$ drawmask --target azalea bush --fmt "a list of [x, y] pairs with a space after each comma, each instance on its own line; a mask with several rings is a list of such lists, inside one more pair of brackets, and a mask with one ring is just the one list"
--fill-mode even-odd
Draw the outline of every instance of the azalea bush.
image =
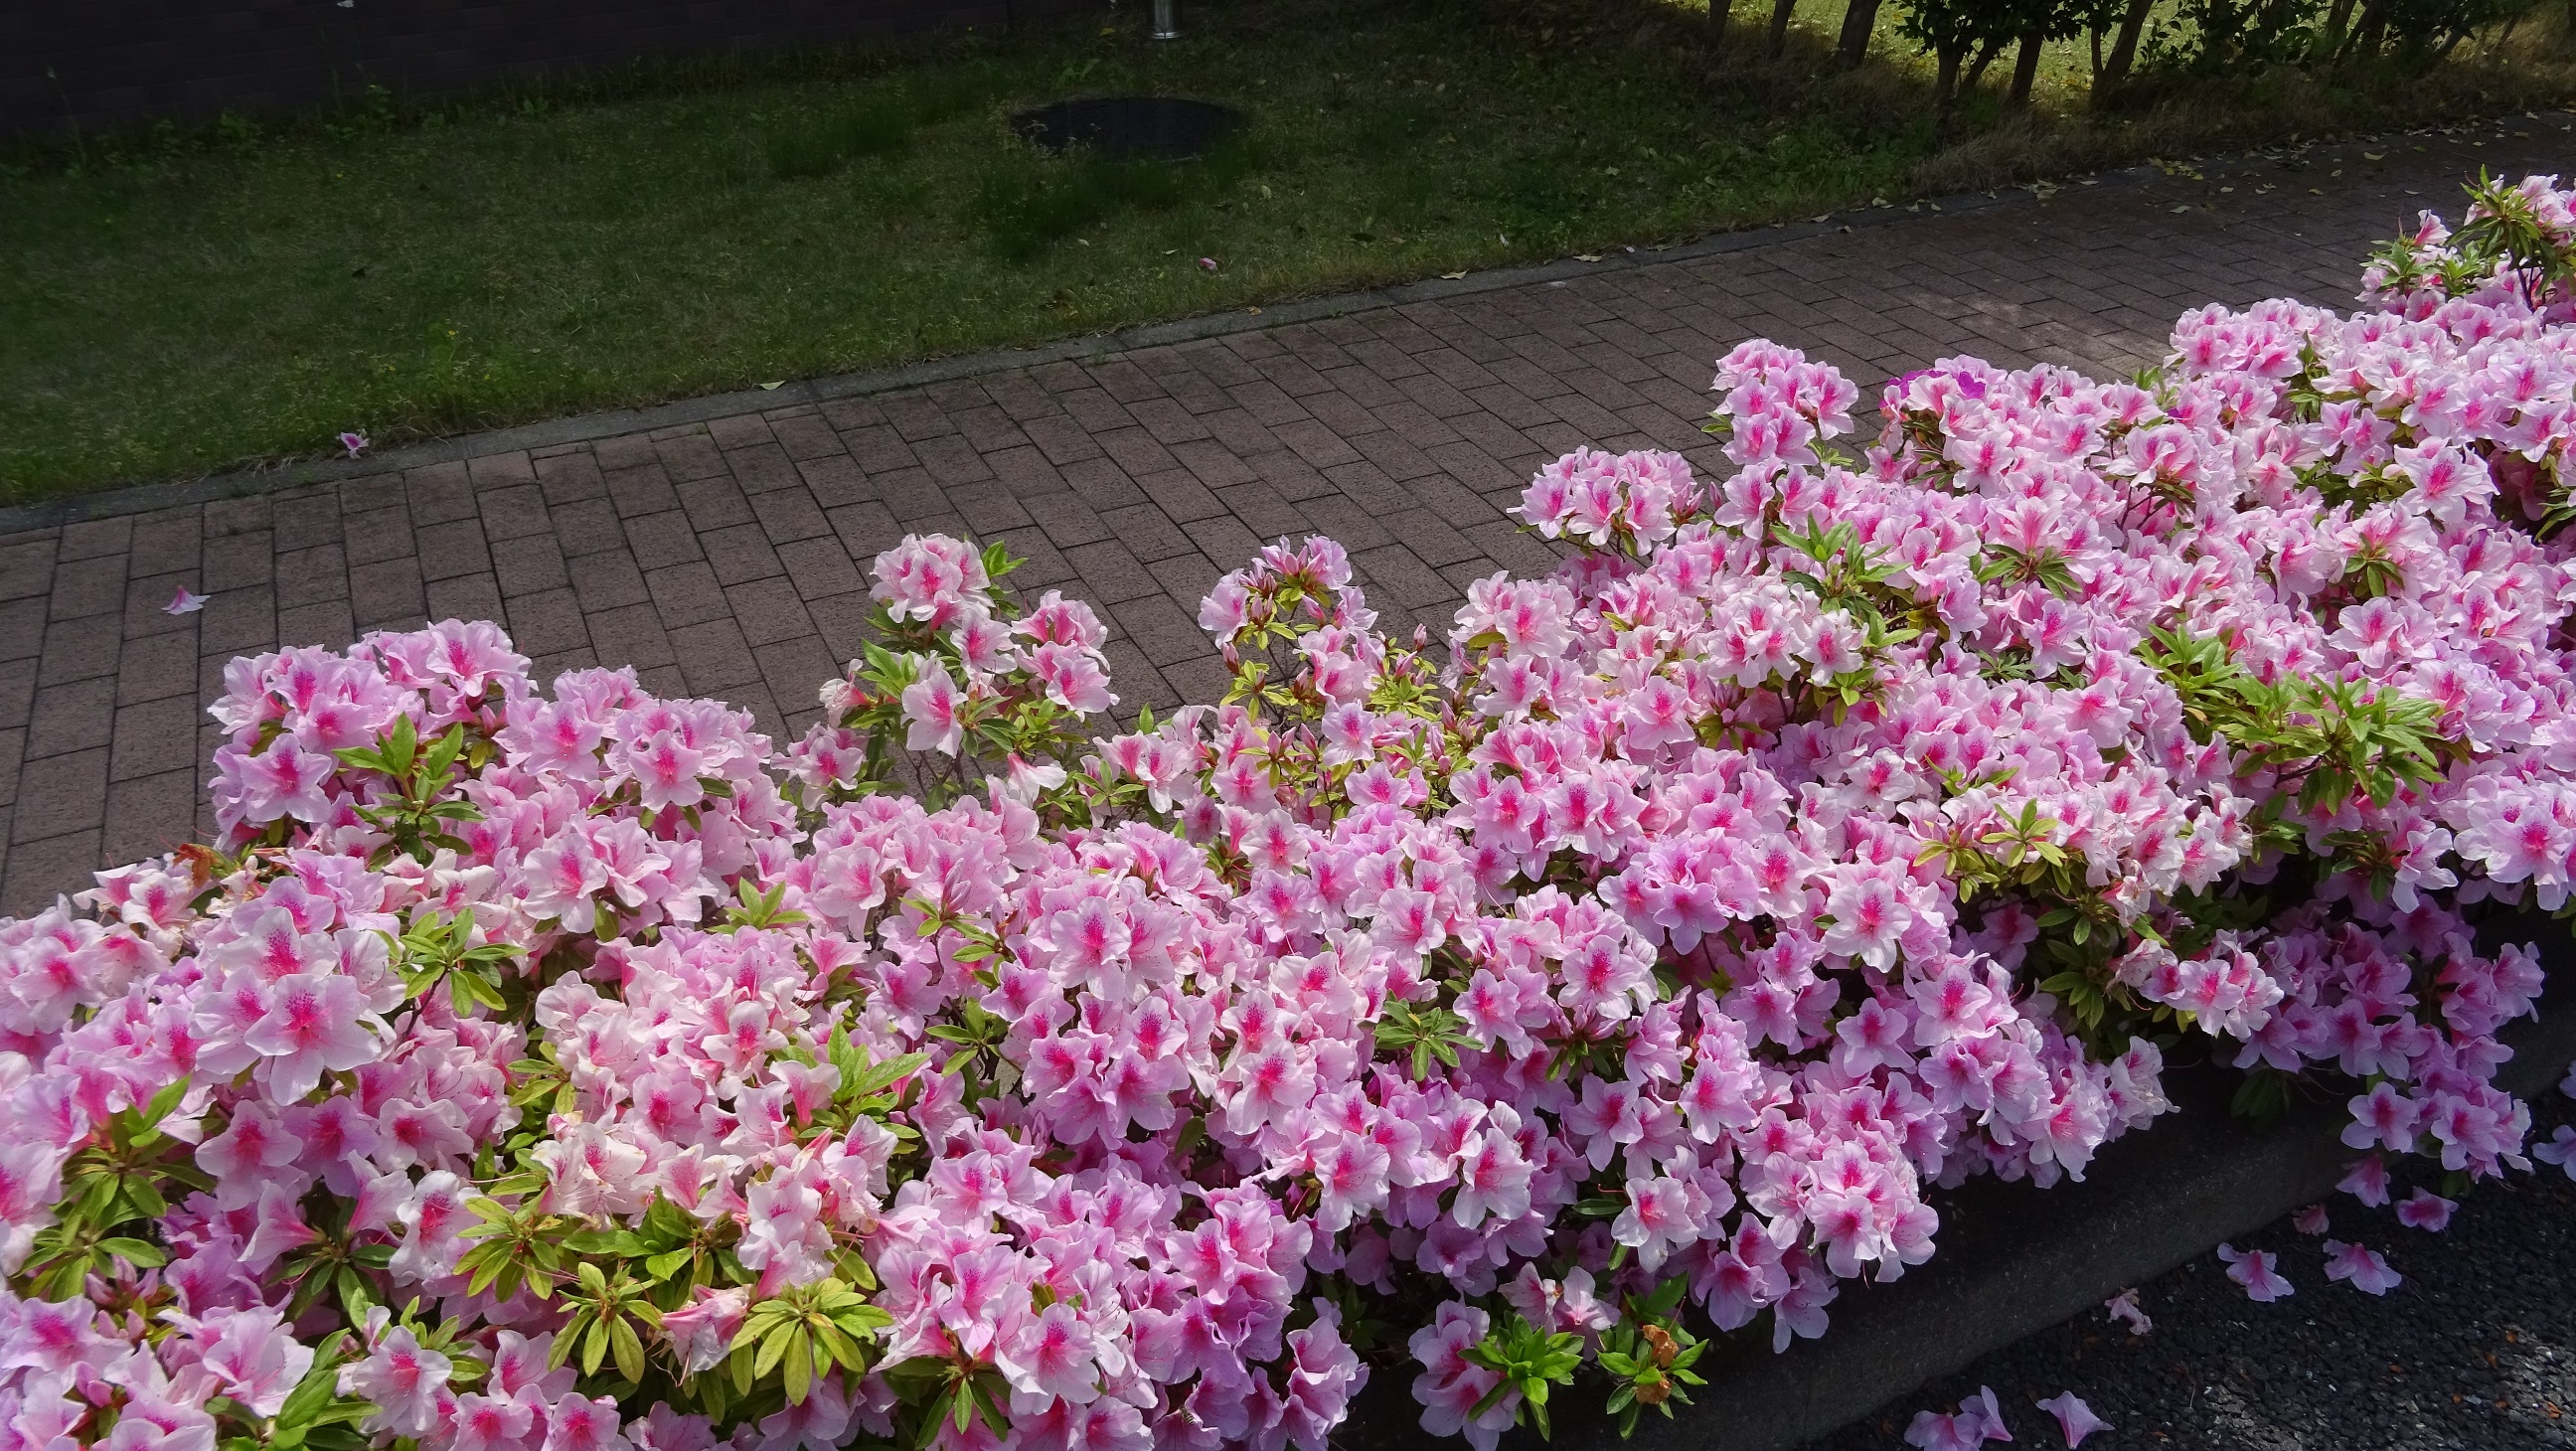
[[1371, 1374], [1407, 1377], [1425, 1429], [1482, 1445], [1579, 1392], [1622, 1422], [1684, 1402], [1713, 1336], [1819, 1336], [1845, 1281], [1894, 1278], [1936, 1252], [1939, 1189], [1982, 1173], [2049, 1186], [2165, 1111], [2168, 1063], [2238, 1074], [2248, 1112], [2323, 1093], [2350, 1101], [2354, 1191], [2385, 1204], [2389, 1155], [2424, 1155], [2459, 1183], [2528, 1165], [2528, 1112], [2491, 1080], [2543, 983], [2531, 948], [2479, 951], [2472, 926], [2505, 906], [2564, 907], [2576, 848], [2568, 450], [2576, 419], [2570, 198], [2541, 180], [2482, 189], [2456, 235], [2430, 220], [2376, 263], [2355, 316], [2284, 302], [2185, 316], [2164, 370], [2130, 383], [1955, 359], [1885, 385], [1875, 439], [1855, 436], [1853, 383], [1791, 350], [1748, 342], [1718, 366], [1722, 478], [1663, 453], [1569, 454], [1531, 482], [1521, 516], [1574, 554], [1551, 578], [1477, 581], [1445, 641], [1386, 639], [1334, 543], [1279, 543], [1213, 588], [1200, 612], [1234, 674], [1227, 697], [1095, 736], [1112, 695], [1097, 616], [1054, 593], [1020, 610], [1001, 551], [913, 538], [876, 561], [877, 646], [821, 692], [829, 718], [783, 749], [722, 703], [654, 698], [624, 669], [536, 680], [494, 626], [459, 623], [234, 661], [219, 705], [215, 842], [103, 874], [75, 900], [0, 927], [0, 1416], [15, 1448], [690, 1451], [842, 1447], [1320, 1448]]

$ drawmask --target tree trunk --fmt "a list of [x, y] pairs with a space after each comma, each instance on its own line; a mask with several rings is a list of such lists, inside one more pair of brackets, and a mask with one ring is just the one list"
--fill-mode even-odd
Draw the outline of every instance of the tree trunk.
[[1969, 66], [1960, 86], [1961, 92], [1972, 92], [1978, 87], [1985, 72], [1999, 52], [2005, 41], [1999, 38], [1990, 38], [1983, 43], [1974, 60]]
[[1961, 68], [1965, 55], [1964, 46], [1942, 48], [1938, 51], [1935, 98], [1936, 115], [1945, 121], [1956, 97]]
[[1775, 59], [1784, 56], [1789, 25], [1797, 0], [1775, 0], [1768, 36], [1768, 53]]
[[2044, 41], [2040, 32], [2033, 30], [2023, 35], [2007, 98], [2007, 108], [2014, 110], [2028, 109], [2036, 73], [2040, 62]]
[[1850, 0], [1841, 28], [1836, 51], [1838, 63], [1846, 67], [1857, 67], [1865, 58], [1874, 30], [1876, 17], [1880, 9], [1881, 0]]
[[1712, 60], [1724, 53], [1731, 14], [1732, 0], [1709, 0], [1709, 10], [1703, 49]]
[[2340, 47], [2352, 17], [2353, 0], [2333, 0], [2318, 48], [2324, 54], [2330, 56]]
[[2140, 40], [2154, 0], [2130, 0], [2121, 20], [2112, 51], [2102, 70], [2102, 77], [2115, 82], [2126, 78], [2131, 72]]
[[2385, 0], [2365, 0], [2361, 13], [2337, 53], [2337, 64], [2361, 54], [2366, 40], [2370, 43], [2369, 49], [2376, 50], [2378, 33], [2383, 26], [2386, 9]]

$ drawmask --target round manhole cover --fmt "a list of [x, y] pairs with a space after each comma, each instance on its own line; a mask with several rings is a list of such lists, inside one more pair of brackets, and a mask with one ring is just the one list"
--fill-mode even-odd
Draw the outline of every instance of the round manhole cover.
[[1243, 124], [1239, 113], [1215, 103], [1163, 97], [1114, 97], [1066, 101], [1020, 113], [1012, 119], [1015, 130], [1026, 140], [1051, 152], [1081, 145], [1102, 156], [1122, 160], [1185, 160], [1200, 156]]

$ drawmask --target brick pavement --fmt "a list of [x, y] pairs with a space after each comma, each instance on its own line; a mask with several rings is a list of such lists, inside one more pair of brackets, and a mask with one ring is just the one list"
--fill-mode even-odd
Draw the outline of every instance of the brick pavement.
[[[772, 733], [800, 731], [815, 716], [814, 688], [858, 648], [867, 560], [908, 531], [972, 532], [1029, 557], [1018, 583], [1088, 596], [1112, 623], [1114, 679], [1127, 708], [1209, 698], [1223, 675], [1193, 616], [1201, 593], [1265, 539], [1320, 530], [1346, 543], [1389, 627], [1441, 622], [1475, 576], [1548, 568], [1552, 557], [1504, 516], [1533, 467], [1576, 445], [1673, 447], [1704, 461], [1710, 360], [1746, 336], [1767, 335], [1841, 364], [1864, 386], [1954, 351], [2123, 372], [2155, 358], [2179, 310], [2287, 293], [2337, 305], [2349, 299], [2362, 255], [2423, 205], [2457, 211], [2457, 183], [2479, 170], [2560, 170], [2571, 146], [2556, 122], [2510, 121], [2473, 135], [2395, 139], [2313, 156], [2299, 169], [2234, 161], [2140, 185], [2069, 186], [2047, 202], [1941, 214], [1702, 258], [821, 404], [0, 538], [0, 912], [30, 910], [99, 866], [163, 850], [203, 829], [206, 762], [219, 737], [203, 713], [231, 656], [291, 644], [346, 645], [358, 632], [454, 616], [500, 620], [542, 670], [629, 663], [658, 692], [714, 695], [751, 708]], [[212, 597], [201, 614], [172, 618], [160, 608], [182, 584]]]

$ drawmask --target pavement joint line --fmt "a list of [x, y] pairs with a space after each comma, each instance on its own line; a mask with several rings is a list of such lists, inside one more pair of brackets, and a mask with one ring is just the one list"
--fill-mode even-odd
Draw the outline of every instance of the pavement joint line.
[[[355, 458], [298, 461], [58, 497], [0, 509], [0, 538], [72, 524], [397, 474], [411, 469], [518, 451], [555, 447], [854, 397], [868, 397], [1069, 361], [1098, 361], [1141, 351], [1483, 294], [1694, 262], [1723, 255], [1788, 245], [1824, 235], [2008, 208], [2035, 208], [2045, 203], [2042, 188], [2060, 192], [2082, 184], [2141, 188], [2171, 174], [2152, 161], [2065, 182], [2044, 179], [1719, 232], [1657, 249], [1605, 251], [1595, 263], [1569, 258], [1471, 273], [1463, 278], [1430, 278], [1142, 325], [1017, 348], [995, 349], [784, 382], [776, 388], [727, 391], [640, 407], [602, 410], [425, 441]], [[2549, 110], [2309, 145], [2290, 154], [2329, 160], [2398, 138], [2508, 126], [2518, 118], [2576, 126], [2576, 114]], [[2280, 151], [2250, 148], [2202, 159], [2280, 160]]]

